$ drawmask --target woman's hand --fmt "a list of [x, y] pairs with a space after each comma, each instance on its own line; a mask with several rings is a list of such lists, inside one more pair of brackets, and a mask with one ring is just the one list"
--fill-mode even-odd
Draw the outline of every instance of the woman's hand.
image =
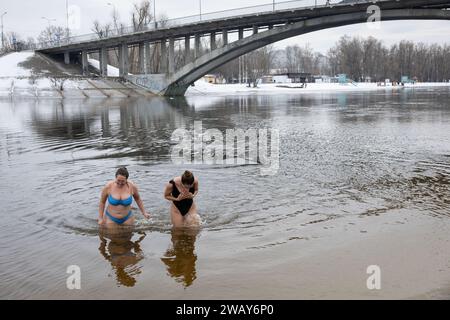
[[185, 195], [181, 194], [174, 200], [177, 201], [181, 201], [185, 199]]
[[98, 225], [102, 225], [104, 223], [104, 219], [102, 218], [98, 218]]
[[149, 220], [151, 215], [147, 212], [146, 211], [143, 215], [145, 219]]
[[181, 201], [185, 199], [193, 199], [193, 195], [190, 193], [186, 193], [188, 194], [180, 194], [176, 200], [177, 201]]
[[184, 195], [184, 198], [187, 199], [193, 199], [194, 197], [195, 196], [191, 193], [188, 193]]

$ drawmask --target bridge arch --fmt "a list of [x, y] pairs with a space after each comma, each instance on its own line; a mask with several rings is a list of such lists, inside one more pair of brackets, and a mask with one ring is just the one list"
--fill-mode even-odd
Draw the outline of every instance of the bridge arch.
[[[204, 55], [183, 67], [171, 76], [165, 79], [162, 83], [160, 77], [157, 88], [150, 88], [160, 94], [168, 96], [175, 96], [184, 95], [189, 86], [204, 75], [230, 61], [250, 52], [275, 42], [308, 33], [325, 29], [361, 23], [365, 23], [370, 15], [366, 12], [357, 12], [355, 13], [341, 14], [309, 19], [298, 22], [277, 27], [228, 44]], [[393, 9], [393, 10], [382, 10], [382, 21], [405, 20], [450, 20], [450, 10], [432, 9]]]

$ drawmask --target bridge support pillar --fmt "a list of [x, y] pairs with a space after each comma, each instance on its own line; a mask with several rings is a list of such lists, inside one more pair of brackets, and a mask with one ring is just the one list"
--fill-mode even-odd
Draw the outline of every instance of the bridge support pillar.
[[169, 74], [173, 74], [175, 71], [175, 61], [174, 46], [174, 42], [175, 42], [174, 38], [170, 38], [169, 41], [169, 50], [168, 61], [169, 65], [168, 66], [168, 72]]
[[129, 64], [128, 50], [128, 46], [126, 43], [119, 45], [119, 73], [121, 77], [123, 77], [128, 76]]
[[143, 43], [139, 43], [139, 55], [138, 59], [139, 63], [139, 73], [141, 74], [145, 74], [146, 72], [146, 65], [145, 48], [145, 44]]
[[88, 52], [84, 50], [81, 53], [82, 72], [82, 74], [85, 76], [87, 76], [89, 71], [88, 70]]
[[201, 38], [200, 34], [196, 34], [195, 37], [195, 59], [199, 58], [200, 56], [201, 42]]
[[190, 36], [186, 36], [185, 39], [185, 64], [187, 64], [191, 62], [191, 57], [190, 40]]
[[162, 39], [164, 40], [161, 40], [161, 48], [160, 67], [160, 73], [166, 73], [167, 71], [167, 50], [166, 39]]
[[268, 29], [271, 30], [275, 27], [272, 25], [268, 25]]
[[259, 32], [258, 27], [258, 26], [253, 26], [253, 34], [258, 34], [258, 30]]
[[149, 74], [151, 73], [150, 66], [150, 44], [149, 42], [145, 42], [144, 47], [145, 64], [145, 68], [144, 72], [145, 74]]
[[224, 29], [222, 32], [223, 46], [226, 46], [228, 43], [228, 30]]
[[210, 37], [210, 41], [211, 51], [215, 50], [217, 48], [216, 43], [216, 34], [215, 32], [211, 32]]
[[108, 64], [107, 53], [107, 49], [108, 48], [104, 47], [100, 49], [100, 56], [99, 60], [100, 68], [100, 75], [103, 77], [107, 77], [108, 75], [107, 68]]
[[68, 65], [69, 63], [70, 65], [70, 53], [68, 52], [64, 52], [64, 63]]
[[244, 38], [244, 30], [243, 28], [239, 28], [238, 31], [238, 39], [241, 40]]

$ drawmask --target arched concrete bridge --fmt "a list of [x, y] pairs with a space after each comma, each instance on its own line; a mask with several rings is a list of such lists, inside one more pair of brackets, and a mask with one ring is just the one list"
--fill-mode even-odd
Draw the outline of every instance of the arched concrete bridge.
[[[100, 70], [102, 75], [107, 76], [107, 49], [119, 48], [119, 63], [120, 75], [131, 82], [145, 88], [154, 93], [170, 96], [184, 95], [188, 87], [195, 81], [216, 68], [244, 54], [278, 41], [315, 31], [342, 26], [367, 22], [374, 13], [369, 6], [376, 4], [380, 9], [381, 21], [404, 20], [450, 20], [450, 1], [434, 0], [390, 0], [378, 1], [346, 0], [326, 6], [324, 1], [308, 0], [313, 6], [283, 10], [204, 21], [186, 25], [155, 29], [107, 38], [74, 43], [37, 50], [48, 55], [64, 55], [66, 63], [70, 63], [73, 57], [81, 56], [83, 71], [87, 71], [87, 55], [91, 52], [100, 52]], [[156, 74], [149, 73], [149, 45], [157, 43], [161, 46], [162, 70]], [[139, 62], [141, 75], [129, 75], [128, 46], [139, 46]], [[184, 41], [185, 65], [175, 71], [175, 42], [180, 40]], [[207, 35], [210, 39], [210, 50], [202, 55], [200, 50], [201, 37]], [[233, 32], [238, 32], [237, 41], [228, 42], [228, 35]], [[217, 48], [216, 41], [217, 32], [221, 34], [222, 46]], [[193, 58], [191, 52], [191, 41], [193, 37], [195, 45]], [[244, 38], [244, 31], [251, 34]]]

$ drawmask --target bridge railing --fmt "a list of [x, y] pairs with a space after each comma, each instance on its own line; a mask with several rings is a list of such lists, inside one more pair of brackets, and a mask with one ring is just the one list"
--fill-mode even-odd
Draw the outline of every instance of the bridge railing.
[[151, 22], [147, 25], [137, 29], [134, 27], [125, 27], [118, 29], [105, 31], [77, 36], [62, 38], [57, 38], [53, 40], [39, 43], [37, 49], [44, 49], [61, 47], [73, 44], [78, 44], [86, 42], [117, 37], [151, 31], [200, 23], [255, 14], [262, 14], [272, 12], [277, 12], [286, 10], [316, 8], [330, 6], [343, 6], [352, 4], [380, 2], [390, 0], [293, 0], [289, 1], [277, 2], [264, 5], [259, 5], [208, 13], [184, 17]]

